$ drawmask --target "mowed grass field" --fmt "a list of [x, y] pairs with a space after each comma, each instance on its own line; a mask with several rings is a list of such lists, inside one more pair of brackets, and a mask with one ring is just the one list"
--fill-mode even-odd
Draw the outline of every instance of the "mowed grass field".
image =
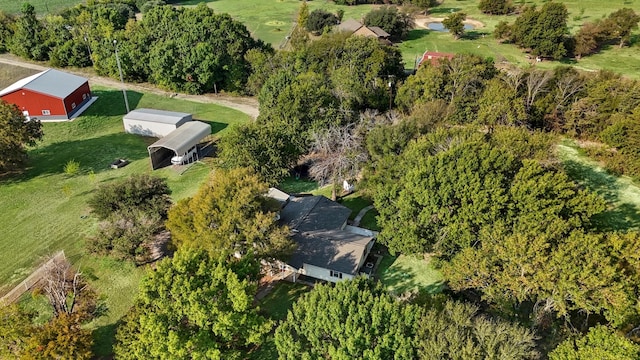
[[27, 2], [34, 6], [37, 15], [40, 16], [50, 13], [57, 13], [66, 8], [74, 6], [81, 3], [86, 3], [86, 1], [78, 0], [30, 0], [26, 1], [10, 0], [0, 0], [0, 10], [1, 10], [10, 14], [16, 14], [20, 13], [23, 4]]
[[609, 173], [595, 161], [589, 158], [575, 142], [570, 140], [566, 140], [557, 146], [559, 156], [562, 161], [567, 172], [572, 179], [588, 189], [598, 194], [608, 202], [608, 208], [602, 213], [594, 216], [594, 223], [600, 230], [615, 231], [640, 230], [640, 185], [627, 176], [615, 176]]
[[[121, 118], [125, 111], [121, 92], [117, 90], [94, 87], [93, 91], [98, 100], [81, 116], [73, 122], [43, 124], [44, 139], [29, 151], [30, 161], [27, 169], [22, 175], [0, 178], [0, 227], [1, 231], [0, 242], [0, 282], [2, 291], [25, 278], [42, 258], [61, 249], [69, 256], [76, 263], [83, 254], [83, 239], [94, 229], [95, 223], [86, 204], [94, 189], [102, 184], [134, 174], [151, 173], [146, 147], [154, 140], [124, 133]], [[154, 95], [129, 92], [131, 108], [146, 107], [194, 113], [194, 118], [206, 121], [212, 124], [214, 131], [225, 132], [228, 125], [249, 121], [248, 116], [234, 110], [210, 104], [196, 103]], [[172, 196], [174, 200], [192, 195], [211, 169], [205, 164], [195, 164], [182, 175], [169, 168], [153, 172], [154, 175], [166, 178], [173, 192]], [[71, 160], [80, 162], [80, 171], [74, 175], [64, 174], [64, 165]], [[119, 170], [110, 170], [109, 165], [115, 158], [126, 158], [132, 163]]]

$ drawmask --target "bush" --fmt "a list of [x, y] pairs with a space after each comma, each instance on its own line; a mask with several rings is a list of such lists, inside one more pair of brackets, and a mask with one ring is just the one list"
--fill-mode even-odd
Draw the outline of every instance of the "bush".
[[73, 175], [77, 174], [80, 168], [80, 163], [74, 160], [70, 160], [65, 164], [64, 169], [65, 174], [73, 176]]
[[109, 219], [100, 223], [98, 231], [96, 235], [88, 239], [87, 248], [90, 252], [103, 255], [110, 255], [119, 259], [123, 259], [131, 260], [137, 263], [144, 263], [149, 260], [150, 254], [148, 245], [154, 241], [154, 237], [163, 229], [163, 222], [159, 215], [155, 214], [149, 214], [139, 211], [127, 211], [112, 215]]
[[89, 201], [89, 205], [96, 216], [100, 219], [105, 219], [116, 213], [137, 210], [142, 211], [148, 214], [157, 214], [164, 220], [171, 203], [169, 196], [171, 192], [164, 179], [159, 178], [146, 175], [134, 175], [127, 179], [120, 181], [111, 183], [100, 187]]
[[478, 7], [483, 13], [493, 15], [505, 15], [511, 13], [514, 9], [510, 0], [481, 0]]
[[322, 33], [325, 29], [335, 25], [338, 23], [338, 19], [335, 15], [324, 10], [319, 9], [311, 12], [307, 20], [306, 29], [311, 32], [318, 34]]

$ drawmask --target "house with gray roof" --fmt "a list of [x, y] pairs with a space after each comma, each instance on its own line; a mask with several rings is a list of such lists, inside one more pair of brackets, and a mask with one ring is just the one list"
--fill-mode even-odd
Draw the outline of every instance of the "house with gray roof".
[[335, 26], [335, 30], [338, 32], [342, 32], [358, 36], [371, 37], [376, 38], [382, 43], [386, 45], [393, 45], [389, 40], [390, 35], [385, 31], [379, 27], [375, 26], [368, 26], [364, 25], [358, 21], [353, 19], [348, 19]]
[[367, 258], [375, 241], [375, 233], [369, 230], [347, 225], [347, 221], [351, 212], [348, 208], [323, 196], [290, 196], [286, 198], [279, 195], [278, 199], [282, 205], [280, 213], [280, 222], [291, 229], [293, 239], [298, 247], [286, 264], [286, 269], [293, 272], [294, 282], [298, 275], [302, 275], [331, 282], [349, 279], [361, 274]]

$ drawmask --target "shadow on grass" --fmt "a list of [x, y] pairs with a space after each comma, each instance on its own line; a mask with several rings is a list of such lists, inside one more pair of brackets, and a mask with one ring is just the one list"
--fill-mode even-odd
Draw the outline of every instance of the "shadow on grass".
[[457, 12], [461, 10], [461, 8], [451, 7], [435, 7], [428, 10], [431, 15], [440, 15], [442, 16], [451, 14]]
[[113, 346], [115, 342], [115, 336], [118, 324], [114, 323], [109, 325], [101, 326], [95, 329], [92, 334], [94, 339], [93, 350], [96, 359], [109, 359], [113, 354]]
[[[87, 109], [81, 116], [107, 116], [126, 115], [126, 109], [124, 101], [124, 97], [122, 91], [114, 90], [92, 90], [92, 95], [98, 97], [98, 100]], [[127, 91], [127, 97], [130, 109], [135, 109], [138, 105], [143, 95], [144, 94], [134, 91]]]
[[626, 202], [620, 195], [621, 186], [618, 182], [616, 177], [604, 171], [598, 171], [591, 166], [572, 160], [568, 160], [564, 162], [565, 170], [569, 176], [587, 189], [596, 193], [602, 197], [611, 205], [608, 209], [601, 213], [592, 217], [593, 225], [600, 230], [604, 231], [617, 230], [627, 230], [639, 228], [640, 209], [634, 204]]
[[124, 158], [130, 161], [138, 160], [148, 156], [145, 141], [138, 136], [122, 133], [117, 133], [95, 138], [54, 143], [34, 150], [29, 154], [30, 158], [29, 167], [22, 175], [11, 178], [1, 179], [0, 184], [15, 181], [22, 181], [44, 175], [51, 175], [64, 173], [65, 164], [71, 160], [79, 162], [81, 172], [88, 173], [92, 172], [96, 174], [104, 171], [111, 170], [110, 165], [116, 158]]
[[311, 290], [311, 288], [306, 285], [281, 281], [275, 285], [273, 290], [264, 298], [259, 303], [262, 312], [270, 318], [276, 320], [282, 320], [286, 318], [288, 312], [299, 297]]
[[407, 38], [402, 41], [407, 41], [416, 40], [422, 38], [426, 36], [430, 33], [430, 31], [426, 29], [415, 29], [408, 32]]
[[193, 119], [194, 121], [198, 121], [206, 123], [210, 125], [212, 130], [212, 134], [216, 134], [229, 126], [230, 125], [226, 123], [222, 123], [209, 120], [197, 119]]

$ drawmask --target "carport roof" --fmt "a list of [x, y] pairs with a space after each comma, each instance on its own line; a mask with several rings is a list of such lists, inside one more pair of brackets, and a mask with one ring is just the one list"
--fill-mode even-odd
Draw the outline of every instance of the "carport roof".
[[124, 120], [132, 120], [152, 122], [157, 123], [172, 124], [176, 124], [180, 122], [183, 118], [187, 117], [191, 117], [191, 114], [179, 112], [175, 112], [162, 110], [142, 108], [133, 110], [124, 116]]
[[190, 148], [198, 143], [207, 136], [211, 134], [211, 125], [198, 121], [191, 121], [184, 124], [178, 128], [148, 147], [149, 151], [154, 148], [160, 148], [160, 147], [172, 150], [179, 155], [183, 154]]

